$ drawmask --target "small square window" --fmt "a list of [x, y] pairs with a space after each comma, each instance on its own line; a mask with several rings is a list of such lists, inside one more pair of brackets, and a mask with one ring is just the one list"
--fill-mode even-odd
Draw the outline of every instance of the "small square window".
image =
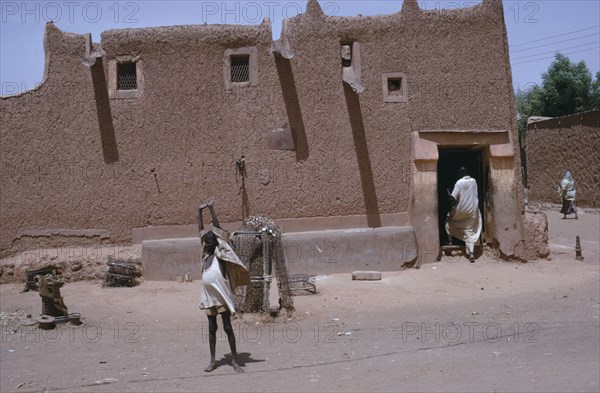
[[382, 76], [383, 102], [408, 102], [407, 81], [405, 73], [393, 72], [395, 73], [384, 73]]
[[250, 81], [250, 55], [231, 55], [230, 60], [231, 82], [237, 83]]
[[136, 62], [124, 62], [122, 63], [117, 63], [117, 90], [137, 90], [137, 81]]

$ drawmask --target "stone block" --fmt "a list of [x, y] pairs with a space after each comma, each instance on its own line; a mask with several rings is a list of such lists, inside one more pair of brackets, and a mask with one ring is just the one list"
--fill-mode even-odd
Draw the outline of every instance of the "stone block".
[[377, 271], [354, 271], [352, 274], [352, 280], [369, 281], [374, 281], [381, 280], [382, 275], [381, 272]]

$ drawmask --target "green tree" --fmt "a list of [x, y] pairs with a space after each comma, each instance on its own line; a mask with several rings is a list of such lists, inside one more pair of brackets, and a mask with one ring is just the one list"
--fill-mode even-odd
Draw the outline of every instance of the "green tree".
[[597, 71], [595, 80], [592, 84], [591, 87], [590, 108], [588, 109], [599, 109], [600, 111], [600, 71]]
[[540, 116], [542, 113], [544, 105], [543, 100], [543, 89], [537, 85], [534, 85], [526, 89], [519, 90], [515, 93], [516, 97], [516, 106], [518, 117], [518, 127], [521, 146], [523, 146], [524, 139], [526, 135], [528, 118], [532, 116]]
[[555, 59], [546, 72], [542, 74], [542, 97], [543, 105], [542, 116], [556, 117], [573, 114], [591, 109], [592, 76], [585, 62], [581, 61], [576, 64], [571, 62], [567, 56], [557, 53]]
[[592, 82], [592, 76], [585, 62], [581, 61], [576, 64], [570, 61], [567, 56], [557, 53], [554, 60], [549, 67], [547, 71], [542, 74], [542, 85], [516, 91], [515, 100], [518, 117], [518, 126], [520, 141], [522, 147], [527, 130], [527, 119], [532, 116], [558, 117], [600, 108], [600, 72], [596, 73], [596, 78]]

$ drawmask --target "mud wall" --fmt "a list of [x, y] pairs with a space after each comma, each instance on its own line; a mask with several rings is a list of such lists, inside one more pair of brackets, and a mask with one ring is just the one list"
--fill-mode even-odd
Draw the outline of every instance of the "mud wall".
[[[473, 8], [445, 11], [420, 11], [415, 1], [405, 1], [402, 13], [373, 17], [326, 17], [316, 2], [310, 0], [306, 13], [289, 20], [282, 37], [296, 54], [288, 61], [271, 53], [272, 35], [268, 20], [258, 26], [191, 26], [114, 30], [102, 33], [102, 42], [90, 49], [85, 36], [64, 33], [49, 23], [45, 40], [47, 65], [45, 82], [36, 90], [0, 100], [2, 186], [0, 245], [2, 256], [34, 246], [93, 242], [124, 243], [131, 241], [131, 228], [195, 223], [197, 203], [211, 194], [216, 197], [221, 222], [235, 222], [258, 212], [274, 218], [294, 218], [368, 215], [368, 226], [381, 226], [380, 216], [408, 211], [412, 164], [410, 160], [411, 132], [428, 129], [501, 129], [516, 133], [502, 4], [498, 0], [487, 0]], [[144, 90], [139, 98], [107, 99], [105, 90], [111, 85], [110, 63], [124, 56], [139, 59], [143, 64]], [[256, 47], [258, 83], [227, 90], [224, 81], [224, 51], [244, 47]], [[361, 81], [366, 90], [358, 96], [342, 80], [341, 45], [360, 43]], [[382, 73], [404, 72], [408, 95], [406, 102], [383, 102]], [[272, 149], [267, 140], [274, 129], [294, 128], [295, 150]], [[106, 86], [102, 87], [99, 69], [81, 63], [93, 48], [100, 52]], [[237, 172], [235, 162], [244, 156], [246, 177]]]
[[600, 207], [600, 156], [598, 152], [600, 148], [600, 111], [595, 111], [543, 121], [530, 124], [528, 128], [526, 149], [528, 174], [527, 179], [529, 191], [529, 202], [561, 203], [560, 197], [557, 190], [566, 170], [570, 170], [575, 180], [577, 193], [576, 202], [577, 206]]

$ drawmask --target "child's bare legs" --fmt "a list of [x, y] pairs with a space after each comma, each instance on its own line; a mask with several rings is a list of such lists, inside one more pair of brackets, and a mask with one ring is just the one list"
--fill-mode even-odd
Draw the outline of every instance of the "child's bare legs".
[[[222, 313], [221, 313], [224, 331], [226, 332], [232, 356], [232, 365], [235, 371], [242, 374], [244, 371], [239, 364], [237, 359], [237, 355], [235, 337], [233, 328], [231, 324], [231, 313], [227, 311]], [[206, 372], [210, 372], [217, 368], [215, 355], [216, 345], [217, 320], [217, 316], [208, 315], [209, 325], [209, 344], [211, 360], [209, 364], [205, 369]]]
[[230, 348], [232, 355], [232, 365], [235, 371], [239, 373], [243, 373], [244, 371], [239, 364], [237, 360], [237, 355], [235, 337], [233, 328], [231, 324], [231, 315], [230, 311], [226, 311], [221, 314], [223, 323], [223, 328], [227, 335]]
[[216, 347], [217, 318], [216, 315], [208, 315], [209, 325], [209, 342], [210, 354], [211, 358], [210, 363], [203, 371], [210, 372], [217, 368], [216, 367], [215, 351]]

